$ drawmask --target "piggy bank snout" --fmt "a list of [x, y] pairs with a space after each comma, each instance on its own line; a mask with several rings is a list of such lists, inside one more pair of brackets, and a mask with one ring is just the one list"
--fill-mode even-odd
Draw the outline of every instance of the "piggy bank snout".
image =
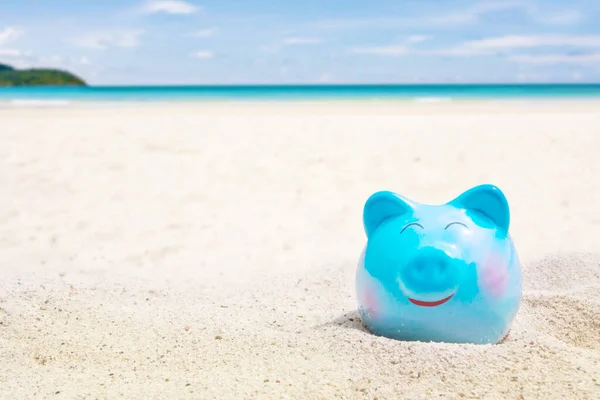
[[457, 264], [452, 255], [440, 249], [429, 247], [418, 250], [406, 263], [402, 269], [400, 278], [406, 286], [415, 291], [424, 292], [429, 292], [444, 291], [448, 289], [456, 283], [456, 276]]

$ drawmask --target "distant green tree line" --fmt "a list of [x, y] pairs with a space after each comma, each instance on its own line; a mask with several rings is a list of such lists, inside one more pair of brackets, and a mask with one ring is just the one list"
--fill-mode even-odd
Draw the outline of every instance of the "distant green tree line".
[[54, 69], [27, 69], [19, 70], [4, 64], [0, 64], [0, 86], [66, 86], [85, 86], [86, 84], [82, 79], [68, 72]]

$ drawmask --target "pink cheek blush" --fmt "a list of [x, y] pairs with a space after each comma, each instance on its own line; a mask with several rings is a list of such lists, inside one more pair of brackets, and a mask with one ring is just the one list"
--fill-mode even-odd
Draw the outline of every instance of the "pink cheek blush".
[[365, 289], [362, 295], [363, 299], [363, 303], [366, 313], [371, 317], [377, 317], [379, 313], [379, 303], [376, 296], [374, 291], [371, 289]]
[[501, 297], [506, 291], [508, 284], [508, 269], [506, 261], [498, 255], [490, 255], [485, 261], [481, 270], [480, 285], [481, 289], [486, 293], [488, 293], [495, 297]]

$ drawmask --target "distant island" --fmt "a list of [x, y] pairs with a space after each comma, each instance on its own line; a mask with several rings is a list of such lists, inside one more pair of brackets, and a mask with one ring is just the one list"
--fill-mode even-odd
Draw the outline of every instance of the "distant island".
[[11, 86], [86, 86], [86, 84], [82, 79], [68, 72], [55, 69], [25, 69], [19, 70], [5, 64], [0, 64], [0, 87]]

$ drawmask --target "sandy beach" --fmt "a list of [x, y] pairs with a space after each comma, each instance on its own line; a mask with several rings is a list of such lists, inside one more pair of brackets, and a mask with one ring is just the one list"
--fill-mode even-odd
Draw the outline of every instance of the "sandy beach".
[[[199, 399], [600, 399], [600, 101], [423, 103], [363, 101], [302, 103], [266, 102], [154, 104], [114, 107], [108, 105], [0, 108], [0, 398]], [[499, 345], [462, 345], [401, 342], [374, 336], [364, 329], [356, 312], [354, 273], [365, 239], [361, 218], [364, 202], [375, 190], [393, 190], [421, 202], [442, 203], [480, 183], [493, 183], [503, 190], [511, 206], [511, 232], [524, 269], [523, 303], [508, 339]]]

